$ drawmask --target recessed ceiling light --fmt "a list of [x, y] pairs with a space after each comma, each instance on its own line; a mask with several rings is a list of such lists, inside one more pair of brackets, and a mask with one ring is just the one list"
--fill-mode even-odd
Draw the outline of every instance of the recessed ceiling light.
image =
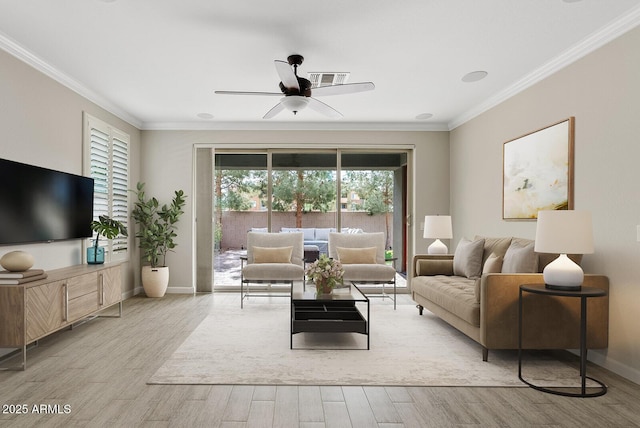
[[483, 79], [489, 74], [485, 71], [475, 71], [469, 73], [462, 77], [462, 81], [465, 82], [475, 82]]
[[106, 3], [112, 3], [116, 1], [117, 0], [99, 0]]
[[416, 116], [415, 119], [420, 120], [425, 120], [429, 119], [433, 117], [433, 114], [429, 113], [423, 113]]
[[208, 120], [213, 119], [214, 117], [212, 114], [208, 113], [198, 113], [197, 116], [198, 118]]
[[583, 0], [563, 0], [563, 2], [568, 3], [574, 3], [582, 1]]

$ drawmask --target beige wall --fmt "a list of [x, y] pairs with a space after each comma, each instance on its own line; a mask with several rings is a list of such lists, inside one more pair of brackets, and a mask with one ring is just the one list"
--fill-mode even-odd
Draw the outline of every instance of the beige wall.
[[[193, 217], [193, 149], [195, 145], [209, 145], [221, 148], [279, 148], [361, 147], [368, 149], [402, 147], [415, 147], [415, 180], [409, 192], [415, 192], [415, 217], [424, 216], [427, 212], [447, 213], [449, 202], [448, 132], [356, 131], [143, 131], [142, 136], [142, 176], [147, 185], [148, 194], [158, 197], [162, 203], [170, 200], [175, 189], [183, 189], [189, 197], [185, 213], [186, 225], [182, 222], [176, 241], [178, 245], [175, 252], [168, 255], [167, 262], [171, 269], [169, 291], [182, 292], [194, 289], [195, 268], [192, 261], [194, 256], [194, 233], [191, 221]], [[418, 248], [425, 247], [418, 227], [410, 229], [410, 253], [413, 254], [413, 244], [418, 240]]]
[[[2, 158], [75, 174], [82, 174], [82, 120], [84, 111], [111, 124], [128, 133], [131, 138], [132, 175], [134, 180], [138, 177], [140, 131], [109, 113], [4, 51], [0, 50], [0, 130], [2, 131], [0, 145], [0, 157]], [[34, 255], [36, 266], [47, 270], [82, 263], [82, 243], [77, 240], [44, 244], [34, 244], [0, 247], [0, 255], [18, 249], [27, 251]], [[125, 274], [125, 291], [129, 292], [133, 291], [133, 270], [128, 262]], [[5, 186], [11, 183], [0, 183]]]
[[575, 208], [592, 211], [594, 225], [595, 253], [584, 257], [584, 271], [608, 275], [611, 283], [610, 302], [610, 344], [607, 351], [590, 351], [591, 359], [640, 384], [640, 334], [637, 327], [640, 310], [640, 243], [636, 241], [636, 225], [640, 224], [639, 172], [640, 146], [640, 27], [630, 32], [451, 132], [451, 204], [455, 241], [478, 234], [497, 236], [511, 235], [534, 238], [536, 223], [529, 221], [503, 221], [501, 215], [502, 179], [502, 147], [504, 142], [571, 116], [576, 117], [575, 152]]

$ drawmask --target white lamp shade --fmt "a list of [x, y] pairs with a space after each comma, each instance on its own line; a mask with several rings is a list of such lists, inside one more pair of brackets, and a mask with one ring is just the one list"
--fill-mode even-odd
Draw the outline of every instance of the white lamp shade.
[[451, 216], [427, 215], [424, 219], [424, 227], [423, 236], [424, 238], [439, 239], [450, 239], [453, 237], [452, 233], [452, 229]]
[[585, 211], [563, 210], [556, 211], [539, 211], [535, 243], [535, 251], [542, 253], [560, 253], [559, 257], [544, 268], [543, 273], [544, 280], [547, 287], [566, 290], [580, 290], [584, 275], [581, 267], [567, 257], [567, 254], [582, 254], [593, 253], [594, 249], [591, 214]]
[[591, 213], [586, 211], [566, 210], [549, 210], [547, 211], [539, 211], [538, 214], [535, 243], [535, 251], [541, 253], [578, 254], [588, 254], [594, 252], [592, 222]]

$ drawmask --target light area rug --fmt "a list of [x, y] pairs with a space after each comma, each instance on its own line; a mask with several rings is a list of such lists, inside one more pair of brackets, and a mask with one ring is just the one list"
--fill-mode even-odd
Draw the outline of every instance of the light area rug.
[[[366, 385], [389, 386], [525, 386], [518, 378], [517, 351], [489, 351], [489, 362], [483, 362], [479, 345], [426, 310], [420, 317], [415, 306], [402, 304], [394, 312], [392, 303], [386, 300], [371, 302], [370, 350], [366, 350], [366, 336], [355, 333], [301, 333], [294, 335], [294, 349], [290, 349], [290, 309], [288, 305], [253, 302], [246, 304], [244, 309], [225, 306], [214, 307], [212, 311], [149, 380], [148, 384], [237, 384], [260, 385]], [[579, 378], [576, 368], [556, 360], [544, 353], [527, 353], [523, 365], [523, 377], [535, 384], [546, 386], [578, 386]]]

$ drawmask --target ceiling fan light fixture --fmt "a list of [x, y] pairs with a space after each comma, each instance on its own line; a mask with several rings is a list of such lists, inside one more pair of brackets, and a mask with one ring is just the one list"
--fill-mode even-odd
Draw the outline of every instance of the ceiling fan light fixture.
[[295, 95], [290, 96], [282, 97], [281, 102], [285, 108], [291, 111], [295, 114], [299, 111], [303, 110], [307, 105], [309, 103], [309, 99], [307, 97]]

